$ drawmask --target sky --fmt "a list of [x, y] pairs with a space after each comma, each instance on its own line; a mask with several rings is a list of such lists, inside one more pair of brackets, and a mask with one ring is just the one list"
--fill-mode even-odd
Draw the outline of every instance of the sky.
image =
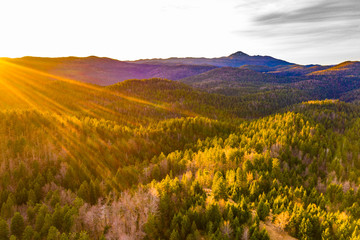
[[237, 51], [242, 51], [250, 55], [268, 55], [299, 64], [334, 64], [349, 60], [360, 60], [360, 0], [187, 0], [31, 0], [1, 0], [0, 5], [0, 56], [5, 57], [39, 56], [44, 57], [78, 56], [82, 57], [93, 55], [124, 60], [177, 57], [217, 57], [226, 56]]

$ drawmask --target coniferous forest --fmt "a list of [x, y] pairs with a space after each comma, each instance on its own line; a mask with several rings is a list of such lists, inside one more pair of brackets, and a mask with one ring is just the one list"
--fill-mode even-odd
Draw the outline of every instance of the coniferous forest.
[[[227, 58], [201, 63], [191, 59], [191, 65], [180, 59], [176, 63], [157, 60], [142, 62], [123, 62], [95, 57], [52, 59], [30, 58], [0, 59], [0, 240], [21, 240], [154, 239], [189, 240], [212, 239], [246, 239], [257, 240], [278, 239], [331, 240], [360, 239], [360, 110], [359, 99], [360, 79], [359, 62], [348, 62], [335, 66], [299, 66], [275, 59], [255, 59], [255, 63], [245, 66], [244, 54], [238, 53]], [[131, 80], [116, 81], [118, 75]]]

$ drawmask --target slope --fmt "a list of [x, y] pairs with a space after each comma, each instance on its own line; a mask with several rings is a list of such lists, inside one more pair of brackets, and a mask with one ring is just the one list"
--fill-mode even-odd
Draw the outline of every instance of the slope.
[[168, 66], [144, 64], [137, 64], [124, 62], [108, 58], [102, 58], [91, 56], [92, 57], [81, 58], [75, 57], [53, 58], [26, 57], [15, 59], [2, 59], [8, 62], [38, 70], [51, 74], [87, 83], [97, 84], [102, 86], [109, 85], [128, 79], [138, 79], [158, 77], [159, 78], [166, 78], [174, 80], [198, 74], [216, 68], [212, 66], [182, 65]]
[[350, 77], [360, 77], [360, 62], [356, 61], [348, 61], [339, 64], [327, 69], [313, 72], [308, 75], [315, 76], [331, 76]]
[[218, 93], [228, 95], [237, 95], [241, 93], [248, 93], [246, 94], [257, 92], [260, 90], [273, 88], [277, 86], [277, 83], [281, 81], [280, 78], [276, 78], [275, 76], [257, 72], [249, 69], [243, 68], [224, 67], [222, 68], [217, 68], [201, 74], [185, 78], [180, 80], [180, 81], [189, 85], [193, 87], [201, 89], [210, 92]]

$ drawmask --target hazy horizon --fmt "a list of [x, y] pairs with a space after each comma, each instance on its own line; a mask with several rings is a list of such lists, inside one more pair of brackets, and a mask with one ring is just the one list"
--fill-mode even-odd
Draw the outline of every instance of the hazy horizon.
[[[13, 59], [30, 57], [39, 58], [73, 58], [71, 57], [78, 58], [86, 58], [91, 57], [106, 58], [115, 60], [119, 61], [128, 62], [142, 60], [161, 59], [182, 58], [206, 58], [210, 59], [215, 58], [229, 57], [232, 53], [229, 53], [231, 54], [220, 56], [209, 57], [197, 56], [193, 56], [179, 57], [175, 56], [163, 58], [160, 57], [156, 58], [148, 58], [128, 59], [120, 59], [112, 57], [104, 56], [91, 55], [79, 56], [72, 55], [64, 56], [28, 56], [12, 57], [0, 56], [0, 58], [9, 58]], [[308, 63], [300, 63], [288, 61], [287, 59], [282, 59], [275, 56], [270, 56], [276, 59], [282, 60], [286, 61], [290, 63], [302, 65], [319, 65], [328, 66], [340, 64], [344, 62], [350, 61], [353, 62], [359, 62], [360, 60], [347, 60], [340, 62], [330, 64], [312, 63], [314, 62]], [[270, 55], [264, 55], [258, 54], [252, 55], [248, 54], [251, 56], [268, 56]], [[237, 52], [238, 51], [234, 51], [233, 53]]]

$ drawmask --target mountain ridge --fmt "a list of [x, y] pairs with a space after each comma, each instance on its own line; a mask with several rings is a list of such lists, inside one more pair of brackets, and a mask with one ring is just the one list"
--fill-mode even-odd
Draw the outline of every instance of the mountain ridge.
[[168, 58], [164, 59], [160, 58], [152, 59], [143, 59], [132, 61], [128, 61], [126, 62], [143, 63], [163, 64], [170, 65], [176, 64], [197, 65], [211, 65], [219, 67], [239, 67], [246, 64], [249, 65], [262, 65], [275, 67], [276, 66], [291, 65], [292, 63], [269, 56], [263, 56], [257, 55], [251, 56], [241, 51], [238, 51], [234, 53], [227, 56], [211, 58], [198, 57], [174, 58]]

